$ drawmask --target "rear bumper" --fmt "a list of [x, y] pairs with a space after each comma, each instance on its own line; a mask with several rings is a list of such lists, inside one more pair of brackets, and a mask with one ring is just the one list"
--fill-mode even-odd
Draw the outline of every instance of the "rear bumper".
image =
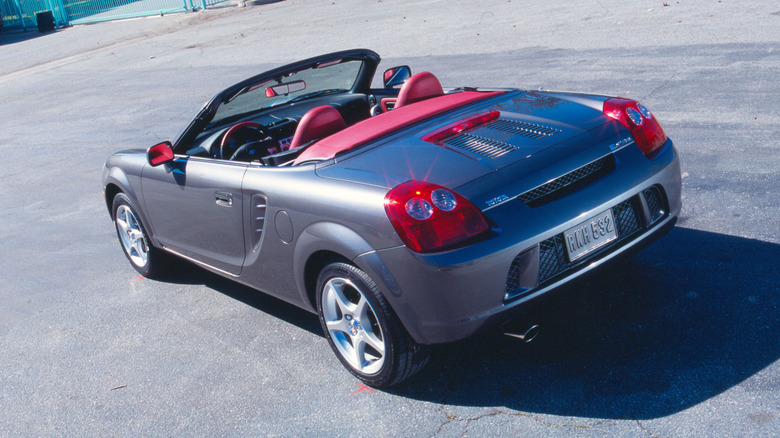
[[[519, 201], [513, 201], [487, 214], [502, 230], [489, 238], [469, 246], [433, 255], [415, 254], [404, 246], [366, 253], [356, 258], [355, 262], [374, 279], [413, 338], [419, 343], [432, 344], [455, 341], [468, 337], [480, 330], [507, 322], [523, 311], [525, 304], [617, 258], [629, 256], [668, 232], [676, 222], [681, 208], [680, 195], [680, 166], [676, 151], [670, 142], [648, 167], [646, 158], [627, 155], [621, 157], [623, 168], [565, 198], [540, 208], [529, 209]], [[557, 251], [548, 244], [562, 239], [563, 232], [590, 217], [608, 209], [615, 211], [620, 205], [632, 208], [637, 229], [625, 228], [616, 241], [574, 262], [569, 262], [562, 247], [557, 248], [558, 256], [554, 262], [544, 261]], [[648, 193], [654, 191], [661, 196], [660, 215], [648, 206]], [[637, 174], [631, 160], [645, 172]], [[626, 178], [626, 172], [631, 172], [632, 178]]]

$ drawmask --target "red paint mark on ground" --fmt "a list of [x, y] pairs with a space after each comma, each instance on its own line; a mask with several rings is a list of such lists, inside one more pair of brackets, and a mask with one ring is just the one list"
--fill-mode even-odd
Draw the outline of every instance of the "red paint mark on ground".
[[145, 277], [138, 275], [135, 279], [131, 281], [131, 283], [135, 283], [136, 282], [145, 280]]
[[352, 396], [353, 396], [363, 391], [367, 391], [370, 393], [374, 393], [373, 389], [365, 385], [361, 384], [359, 384], [359, 388], [351, 394], [349, 395]]

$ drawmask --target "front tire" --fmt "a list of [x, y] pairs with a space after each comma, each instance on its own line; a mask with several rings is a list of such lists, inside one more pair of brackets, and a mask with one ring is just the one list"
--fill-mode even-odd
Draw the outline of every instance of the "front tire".
[[332, 349], [341, 362], [351, 373], [370, 386], [379, 387], [389, 387], [409, 378], [423, 368], [429, 357], [427, 349], [413, 340], [406, 331], [375, 284], [365, 272], [349, 264], [338, 262], [326, 266], [319, 275], [317, 285], [317, 306], [320, 323]]
[[149, 242], [147, 232], [138, 215], [132, 201], [124, 193], [118, 193], [113, 201], [112, 210], [117, 235], [125, 255], [133, 267], [143, 276], [151, 278], [159, 276], [164, 271], [165, 255], [162, 251], [152, 246]]

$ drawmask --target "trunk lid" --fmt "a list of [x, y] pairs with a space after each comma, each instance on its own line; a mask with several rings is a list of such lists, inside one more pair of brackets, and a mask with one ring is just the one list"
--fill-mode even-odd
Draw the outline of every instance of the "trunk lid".
[[[609, 122], [600, 109], [604, 98], [528, 91], [515, 91], [501, 95], [502, 99], [492, 99], [467, 106], [424, 121], [383, 138], [373, 144], [336, 158], [335, 162], [316, 167], [319, 176], [390, 188], [413, 179], [426, 181], [454, 189], [462, 185], [521, 162], [525, 162], [523, 168], [535, 167], [533, 162], [539, 160], [539, 165], [549, 164], [549, 159], [541, 159], [545, 151], [565, 143], [567, 151], [563, 155], [577, 154], [577, 148], [589, 148], [594, 140], [593, 135], [582, 135]], [[435, 143], [422, 140], [427, 135], [480, 112], [500, 111], [498, 118]], [[582, 136], [583, 142], [577, 142], [577, 136]], [[562, 154], [552, 154], [560, 159]]]

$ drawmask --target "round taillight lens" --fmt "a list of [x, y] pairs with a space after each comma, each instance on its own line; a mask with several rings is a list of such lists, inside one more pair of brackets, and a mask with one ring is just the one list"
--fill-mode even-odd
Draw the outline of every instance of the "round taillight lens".
[[640, 113], [640, 112], [633, 108], [626, 108], [626, 113], [628, 117], [635, 125], [640, 126], [642, 125], [643, 121], [642, 117]]
[[457, 201], [454, 195], [450, 192], [444, 189], [437, 189], [432, 191], [431, 196], [432, 201], [435, 206], [440, 209], [444, 211], [450, 211], [454, 210], [457, 206]]
[[645, 106], [640, 103], [637, 103], [637, 108], [639, 111], [645, 118], [650, 119], [652, 118], [652, 114]]
[[406, 202], [405, 207], [407, 214], [413, 218], [419, 220], [426, 220], [430, 218], [433, 214], [433, 208], [431, 204], [426, 200], [421, 198], [412, 198]]

